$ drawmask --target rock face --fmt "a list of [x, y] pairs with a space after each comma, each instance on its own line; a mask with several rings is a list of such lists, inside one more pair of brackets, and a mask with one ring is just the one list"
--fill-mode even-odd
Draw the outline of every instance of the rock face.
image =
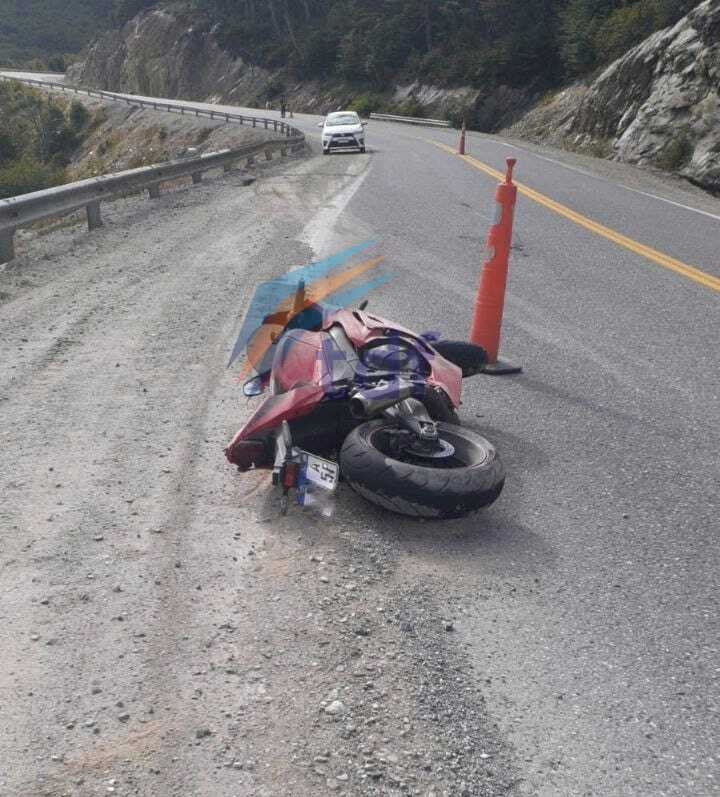
[[656, 165], [679, 174], [713, 191], [720, 191], [720, 0], [706, 0], [671, 28], [657, 32], [609, 66], [590, 86], [575, 85], [534, 109], [509, 130], [510, 134], [604, 155], [640, 165]]
[[[289, 82], [281, 70], [274, 73], [236, 58], [220, 47], [213, 22], [198, 13], [181, 12], [171, 7], [160, 7], [141, 13], [120, 30], [107, 33], [90, 48], [84, 61], [73, 66], [67, 74], [71, 82], [90, 87], [149, 95], [197, 100], [217, 100], [262, 107], [269, 98], [277, 106], [280, 96], [284, 93], [293, 109], [323, 113], [348, 104], [357, 93], [357, 89], [340, 82], [317, 81]], [[482, 105], [489, 120], [489, 129], [495, 129], [512, 118], [498, 112], [508, 107], [506, 90], [496, 92], [490, 97], [483, 97], [477, 89], [463, 87], [450, 89], [415, 82], [404, 85], [387, 86], [385, 93], [391, 103], [401, 111], [407, 105], [422, 108], [426, 115], [442, 116], [456, 108]]]
[[179, 97], [187, 99], [230, 98], [239, 90], [249, 97], [261, 91], [267, 83], [268, 73], [231, 57], [219, 47], [211, 24], [199, 16], [175, 14], [160, 8], [136, 16], [121, 30], [108, 32], [91, 47], [84, 62], [74, 65], [67, 74], [71, 81], [91, 87], [124, 91], [152, 96]]

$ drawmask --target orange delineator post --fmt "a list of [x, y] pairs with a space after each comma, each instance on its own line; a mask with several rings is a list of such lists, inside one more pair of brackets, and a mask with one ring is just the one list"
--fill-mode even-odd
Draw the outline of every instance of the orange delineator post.
[[496, 191], [496, 200], [499, 212], [496, 223], [492, 225], [488, 233], [486, 243], [491, 255], [483, 264], [475, 306], [470, 336], [471, 342], [484, 348], [489, 356], [482, 372], [490, 374], [505, 374], [521, 372], [521, 368], [506, 362], [498, 360], [498, 356], [508, 269], [512, 239], [513, 217], [517, 194], [517, 188], [512, 181], [513, 170], [517, 159], [506, 158], [507, 168], [505, 181], [499, 184]]
[[465, 155], [466, 139], [466, 126], [463, 120], [460, 137], [458, 145], [458, 155]]

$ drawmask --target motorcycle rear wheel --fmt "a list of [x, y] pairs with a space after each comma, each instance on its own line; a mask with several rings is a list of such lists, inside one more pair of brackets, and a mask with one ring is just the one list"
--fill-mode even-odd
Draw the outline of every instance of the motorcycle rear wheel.
[[341, 471], [345, 480], [358, 493], [371, 502], [392, 512], [413, 517], [443, 519], [459, 518], [492, 504], [501, 493], [505, 478], [504, 468], [493, 445], [483, 437], [465, 428], [445, 423], [438, 423], [439, 438], [453, 446], [455, 453], [449, 458], [423, 460], [426, 464], [418, 464], [418, 457], [408, 456], [406, 461], [389, 456], [386, 438], [398, 428], [397, 421], [381, 419], [360, 424], [347, 436], [340, 453]]

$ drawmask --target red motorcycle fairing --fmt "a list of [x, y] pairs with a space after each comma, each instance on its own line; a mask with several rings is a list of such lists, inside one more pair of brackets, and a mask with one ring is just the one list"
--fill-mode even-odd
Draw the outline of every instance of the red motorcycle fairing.
[[341, 310], [324, 317], [321, 331], [290, 330], [279, 340], [272, 364], [271, 388], [272, 394], [265, 399], [243, 428], [239, 430], [225, 450], [226, 459], [242, 468], [248, 468], [255, 464], [260, 465], [255, 447], [246, 447], [237, 444], [247, 441], [262, 439], [271, 431], [279, 427], [283, 420], [292, 421], [310, 414], [325, 397], [327, 388], [332, 382], [333, 367], [338, 363], [332, 355], [333, 343], [328, 331], [335, 325], [341, 326], [349, 339], [358, 349], [377, 339], [399, 336], [413, 340], [430, 365], [430, 375], [424, 378], [428, 384], [441, 388], [455, 407], [459, 406], [462, 381], [462, 370], [441, 356], [421, 337], [406, 328], [360, 311]]
[[349, 338], [359, 349], [374, 339], [391, 336], [395, 333], [414, 340], [420, 349], [426, 356], [431, 368], [431, 374], [426, 380], [429, 384], [439, 387], [446, 392], [455, 408], [461, 404], [462, 372], [460, 368], [437, 353], [427, 341], [414, 332], [400, 325], [358, 310], [341, 310], [329, 316], [325, 322], [324, 329], [328, 329], [334, 324], [340, 324]]

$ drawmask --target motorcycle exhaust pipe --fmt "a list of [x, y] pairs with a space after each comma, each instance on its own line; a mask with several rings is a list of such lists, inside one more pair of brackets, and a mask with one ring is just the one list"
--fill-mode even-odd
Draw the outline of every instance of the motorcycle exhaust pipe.
[[415, 383], [402, 380], [381, 383], [370, 388], [358, 390], [350, 400], [349, 407], [352, 416], [357, 419], [366, 419], [377, 415], [401, 401], [411, 397], [422, 399], [425, 391], [422, 383]]

